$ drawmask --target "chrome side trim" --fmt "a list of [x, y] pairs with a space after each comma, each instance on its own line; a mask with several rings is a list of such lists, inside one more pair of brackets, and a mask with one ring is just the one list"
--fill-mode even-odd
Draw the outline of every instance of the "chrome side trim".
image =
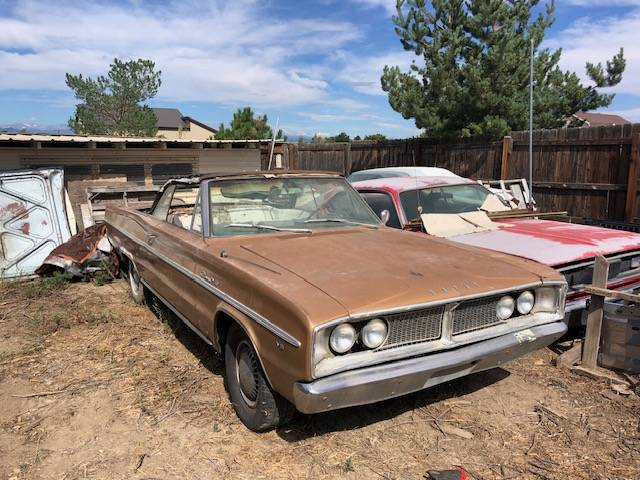
[[176, 270], [192, 280], [201, 287], [235, 308], [281, 339], [294, 347], [298, 348], [302, 345], [300, 341], [271, 322], [266, 318], [254, 310], [235, 299], [235, 298], [209, 283], [200, 277], [169, 258], [153, 249], [147, 244], [127, 235], [128, 238], [146, 249], [158, 258]]
[[206, 343], [211, 346], [213, 345], [212, 341], [208, 338], [201, 332], [183, 315], [169, 302], [163, 297], [146, 282], [141, 278], [140, 280], [143, 285], [147, 288], [167, 306], [172, 312], [178, 316], [183, 323], [184, 323]]

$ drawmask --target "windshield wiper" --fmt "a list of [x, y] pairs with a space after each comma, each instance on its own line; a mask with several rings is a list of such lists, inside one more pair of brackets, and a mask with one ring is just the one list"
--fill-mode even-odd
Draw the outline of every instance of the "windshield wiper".
[[236, 228], [252, 228], [261, 230], [265, 230], [282, 232], [305, 233], [312, 233], [312, 230], [308, 229], [296, 228], [281, 228], [273, 226], [267, 225], [258, 224], [238, 223], [231, 224], [225, 225], [225, 227]]
[[370, 228], [377, 228], [377, 226], [370, 224], [362, 223], [339, 218], [324, 218], [320, 219], [309, 219], [304, 221], [305, 224], [310, 223], [343, 223], [353, 225], [362, 226]]

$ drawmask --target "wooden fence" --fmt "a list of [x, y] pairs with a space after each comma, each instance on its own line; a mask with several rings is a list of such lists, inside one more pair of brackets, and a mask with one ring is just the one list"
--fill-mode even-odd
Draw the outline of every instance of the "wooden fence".
[[[613, 126], [535, 131], [533, 137], [533, 175], [534, 197], [543, 211], [567, 211], [570, 216], [597, 219], [639, 221], [638, 188], [640, 169], [638, 154], [640, 142], [640, 123]], [[284, 146], [284, 166], [299, 170], [321, 170], [336, 171], [346, 175], [362, 169], [393, 166], [434, 166], [446, 168], [462, 176], [478, 179], [500, 179], [528, 177], [528, 132], [515, 132], [498, 142], [465, 142], [453, 144], [439, 144], [420, 139], [393, 140], [378, 142], [354, 142], [350, 143], [288, 145]]]

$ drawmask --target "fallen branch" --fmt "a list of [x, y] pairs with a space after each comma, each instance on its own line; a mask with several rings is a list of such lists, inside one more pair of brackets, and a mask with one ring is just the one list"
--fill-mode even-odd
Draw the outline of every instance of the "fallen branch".
[[30, 394], [26, 394], [22, 395], [18, 394], [12, 394], [11, 397], [18, 398], [32, 398], [37, 397], [54, 395], [58, 394], [63, 393], [68, 389], [71, 384], [66, 385], [66, 386], [59, 390], [39, 392]]

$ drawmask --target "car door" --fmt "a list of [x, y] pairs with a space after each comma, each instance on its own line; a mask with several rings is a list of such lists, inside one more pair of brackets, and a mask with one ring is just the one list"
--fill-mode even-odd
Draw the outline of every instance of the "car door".
[[181, 185], [176, 183], [170, 191], [166, 192], [155, 205], [148, 223], [146, 240], [148, 249], [154, 258], [149, 269], [150, 274], [148, 278], [143, 275], [143, 279], [155, 294], [186, 320], [201, 331], [202, 325], [198, 319], [196, 277], [199, 277], [197, 244], [204, 242], [202, 228], [199, 184]]

